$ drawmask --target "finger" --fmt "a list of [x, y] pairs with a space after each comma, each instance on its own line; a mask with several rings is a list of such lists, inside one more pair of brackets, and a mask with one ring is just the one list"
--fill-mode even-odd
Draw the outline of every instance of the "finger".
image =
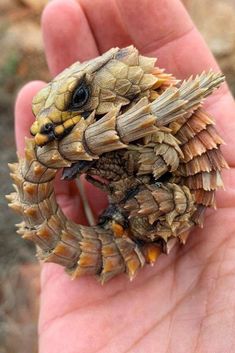
[[72, 63], [78, 60], [83, 61], [89, 59], [98, 55], [98, 52], [95, 41], [84, 13], [79, 4], [72, 0], [56, 0], [48, 4], [45, 9], [42, 16], [42, 26], [45, 50], [46, 50], [46, 56], [49, 68], [53, 76], [57, 74]]
[[184, 9], [179, 1], [171, 0], [158, 0], [160, 1], [144, 0], [140, 1], [136, 0], [132, 0], [128, 1], [124, 0], [111, 0], [107, 2], [106, 0], [79, 0], [85, 12], [95, 37], [98, 46], [102, 53], [111, 47], [116, 45], [122, 47], [133, 43], [142, 53], [147, 53], [159, 47], [173, 37], [179, 37], [193, 28], [193, 24], [189, 17], [184, 16], [182, 21], [181, 14], [185, 15]]
[[214, 59], [208, 50], [199, 33], [196, 29], [190, 17], [182, 4], [180, 0], [157, 0], [159, 1], [145, 0], [139, 2], [136, 0], [115, 0], [119, 10], [123, 25], [128, 33], [134, 45], [144, 54], [151, 56], [157, 56], [159, 59], [159, 64], [180, 78], [184, 78], [190, 75], [212, 67], [216, 69], [218, 68]]
[[61, 207], [62, 208], [65, 215], [71, 220], [80, 224], [86, 225], [87, 221], [82, 200], [77, 186], [75, 181], [67, 181], [61, 180], [61, 174], [59, 174], [56, 178], [55, 182], [55, 186], [56, 198], [58, 203]]
[[102, 213], [108, 205], [108, 201], [107, 194], [88, 182], [84, 178], [83, 183], [85, 192], [92, 212], [96, 220], [97, 220]]
[[123, 26], [123, 22], [121, 17], [115, 0], [111, 0], [107, 1], [103, 0], [80, 0], [78, 1], [83, 8], [87, 18], [89, 22], [90, 27], [94, 35], [99, 52], [102, 53], [111, 48], [116, 46], [120, 47], [124, 47], [132, 44], [132, 40], [128, 33]]
[[[32, 100], [36, 93], [45, 86], [45, 83], [40, 81], [35, 81], [29, 83], [22, 88], [17, 97], [15, 107], [15, 127], [16, 141], [17, 149], [20, 155], [24, 155], [25, 136], [31, 137], [29, 130], [32, 123], [35, 119], [32, 112]], [[55, 189], [58, 202], [63, 209], [64, 213], [71, 219], [85, 224], [86, 220], [81, 200], [79, 196], [77, 188], [75, 182], [66, 183], [61, 181], [58, 176], [55, 183]]]
[[46, 85], [43, 81], [34, 81], [25, 85], [19, 92], [16, 100], [15, 109], [15, 129], [16, 143], [17, 149], [20, 155], [23, 155], [24, 151], [25, 143], [25, 136], [30, 137], [30, 127], [33, 122], [35, 118], [32, 112], [32, 100], [36, 93]]

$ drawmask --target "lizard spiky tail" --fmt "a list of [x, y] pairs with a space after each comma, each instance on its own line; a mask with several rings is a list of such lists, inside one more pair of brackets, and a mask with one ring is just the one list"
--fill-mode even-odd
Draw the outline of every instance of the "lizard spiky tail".
[[[133, 278], [137, 270], [142, 267], [145, 261], [141, 252], [135, 243], [124, 234], [122, 237], [116, 237], [111, 227], [105, 229], [100, 226], [91, 227], [78, 225], [66, 218], [61, 209], [57, 203], [53, 185], [57, 170], [63, 166], [71, 164], [52, 149], [49, 153], [48, 164], [50, 160], [50, 166], [45, 165], [45, 160], [40, 160], [42, 157], [35, 147], [33, 140], [28, 140], [25, 153], [25, 158], [21, 158], [18, 163], [10, 164], [11, 176], [14, 182], [15, 191], [6, 197], [10, 203], [9, 206], [23, 216], [24, 221], [18, 225], [18, 233], [26, 239], [33, 241], [38, 247], [38, 257], [45, 262], [53, 262], [64, 266], [73, 277], [89, 274], [97, 275], [102, 282], [106, 281], [119, 273], [126, 272], [130, 278]], [[54, 164], [52, 168], [51, 163]]]
[[203, 221], [203, 214], [207, 207], [216, 207], [215, 198], [216, 189], [223, 187], [221, 173], [224, 168], [228, 168], [228, 165], [224, 158], [220, 147], [223, 143], [223, 141], [216, 130], [212, 118], [203, 110], [199, 108], [185, 121], [181, 123], [178, 123], [178, 129], [175, 136], [180, 143], [180, 147], [183, 153], [176, 174], [181, 176], [179, 183], [188, 186], [195, 198], [195, 201], [197, 205], [197, 210], [194, 216], [195, 223], [202, 225]]

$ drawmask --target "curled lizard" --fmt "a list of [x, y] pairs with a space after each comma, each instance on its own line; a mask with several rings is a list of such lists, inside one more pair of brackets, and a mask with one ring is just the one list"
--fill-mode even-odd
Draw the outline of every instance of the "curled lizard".
[[[156, 59], [142, 56], [134, 46], [121, 49], [115, 48], [94, 59], [83, 63], [76, 63], [62, 72], [35, 96], [32, 105], [35, 121], [31, 127], [32, 138], [26, 140], [25, 156], [16, 163], [9, 165], [15, 191], [8, 196], [9, 206], [23, 216], [23, 221], [18, 226], [18, 233], [36, 243], [38, 257], [45, 262], [54, 262], [64, 266], [72, 277], [90, 274], [98, 277], [102, 283], [121, 273], [127, 273], [131, 280], [136, 273], [145, 263], [154, 264], [161, 253], [168, 254], [176, 243], [185, 243], [192, 228], [203, 225], [203, 217], [207, 207], [215, 207], [215, 193], [217, 188], [222, 187], [221, 170], [228, 167], [219, 147], [224, 142], [215, 130], [213, 120], [202, 107], [204, 99], [223, 83], [224, 77], [219, 73], [207, 72], [181, 82], [155, 65]], [[79, 225], [67, 219], [57, 203], [53, 183], [59, 169], [63, 169], [63, 178], [68, 180], [86, 174], [86, 179], [109, 194], [109, 206], [101, 215], [96, 226]]]

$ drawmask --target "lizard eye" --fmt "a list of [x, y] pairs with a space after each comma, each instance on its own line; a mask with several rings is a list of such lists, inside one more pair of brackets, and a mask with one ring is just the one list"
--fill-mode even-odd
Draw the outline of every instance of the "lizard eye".
[[73, 110], [80, 108], [85, 105], [89, 98], [90, 92], [89, 93], [89, 88], [83, 83], [78, 87], [77, 87], [73, 94], [70, 108]]

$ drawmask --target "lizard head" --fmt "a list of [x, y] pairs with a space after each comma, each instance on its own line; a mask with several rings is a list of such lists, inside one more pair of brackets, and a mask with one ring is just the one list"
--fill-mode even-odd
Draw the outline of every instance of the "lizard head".
[[95, 114], [95, 118], [98, 118], [115, 108], [121, 108], [128, 105], [134, 99], [138, 99], [139, 96], [149, 94], [149, 90], [155, 85], [158, 79], [152, 73], [156, 59], [141, 56], [133, 46], [124, 49], [114, 48], [108, 51], [101, 56], [83, 63], [75, 63], [57, 76], [33, 98], [32, 108], [36, 119], [32, 125], [30, 130], [35, 139], [36, 144], [40, 146], [44, 145], [54, 139], [60, 138], [66, 135], [79, 122], [82, 117], [86, 119], [91, 113]]

